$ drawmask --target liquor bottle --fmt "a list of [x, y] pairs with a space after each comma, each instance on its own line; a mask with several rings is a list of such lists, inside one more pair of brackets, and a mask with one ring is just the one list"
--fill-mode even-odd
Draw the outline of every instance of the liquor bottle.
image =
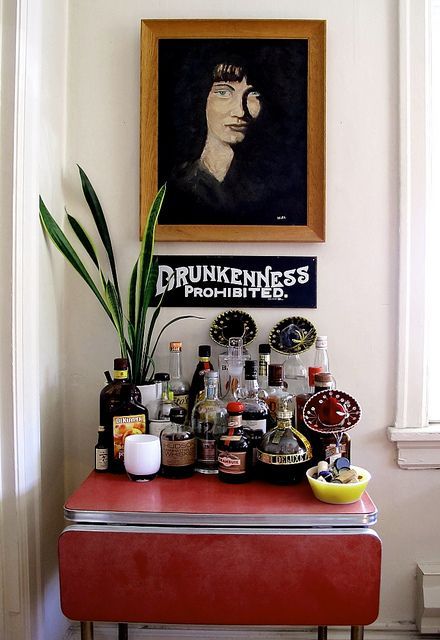
[[304, 365], [299, 354], [289, 354], [283, 364], [284, 368], [284, 378], [287, 384], [288, 391], [295, 396], [303, 392], [306, 382], [307, 375], [305, 366]]
[[186, 410], [182, 407], [176, 407], [171, 408], [170, 415], [170, 422], [163, 429], [160, 436], [161, 441], [162, 459], [161, 473], [164, 477], [177, 479], [190, 477], [194, 472], [196, 456], [196, 443], [194, 434], [190, 427], [185, 424]]
[[204, 391], [204, 376], [206, 372], [215, 369], [210, 361], [211, 353], [211, 347], [208, 345], [200, 345], [198, 349], [199, 361], [196, 367], [190, 386], [188, 397], [188, 419], [191, 420], [192, 413], [195, 403], [202, 398]]
[[170, 343], [169, 364], [170, 381], [169, 386], [174, 395], [174, 403], [178, 406], [182, 407], [186, 410], [188, 410], [188, 400], [189, 386], [188, 382], [183, 379], [181, 371], [182, 342], [175, 341]]
[[224, 391], [221, 397], [225, 404], [232, 401], [236, 401], [242, 393], [243, 389], [242, 384], [243, 370], [243, 366], [246, 361], [243, 352], [243, 342], [242, 338], [230, 337], [228, 343], [228, 353], [224, 360], [227, 367], [228, 374], [226, 383], [223, 387]]
[[228, 402], [227, 407], [228, 417], [227, 430], [225, 434], [221, 435], [218, 441], [218, 473], [219, 479], [227, 483], [243, 483], [249, 481], [251, 477], [252, 462], [251, 457], [251, 444], [243, 429], [242, 416], [243, 416], [244, 406], [241, 402]]
[[97, 443], [95, 447], [95, 472], [104, 472], [108, 471], [108, 448], [105, 436], [105, 430], [104, 426], [99, 426], [98, 431], [98, 439]]
[[257, 453], [257, 462], [259, 477], [270, 482], [278, 484], [295, 484], [301, 481], [310, 465], [312, 458], [312, 451], [311, 446], [307, 438], [292, 426], [292, 412], [284, 398], [279, 404], [276, 427], [267, 433], [263, 438]]
[[219, 395], [223, 398], [227, 395], [230, 389], [231, 358], [239, 358], [241, 361], [241, 373], [239, 377], [240, 381], [242, 377], [243, 363], [251, 357], [243, 342], [243, 337], [230, 337], [228, 340], [228, 348], [218, 356], [219, 384]]
[[[351, 436], [346, 432], [324, 433], [318, 432], [314, 432], [312, 445], [314, 454], [314, 458], [317, 462], [324, 460], [331, 464], [339, 457], [346, 457], [349, 461], [351, 457]], [[314, 375], [314, 392], [317, 393], [321, 391], [328, 390], [336, 388], [336, 383], [333, 375], [329, 372], [321, 372]]]
[[217, 442], [220, 436], [225, 433], [227, 425], [227, 412], [225, 404], [218, 396], [218, 372], [214, 371], [207, 371], [204, 377], [204, 398], [195, 404], [192, 415], [192, 428], [196, 438], [196, 471], [207, 474], [216, 474], [218, 471], [217, 448]]
[[[103, 388], [100, 394], [100, 425], [104, 427], [104, 441], [108, 449], [108, 464], [110, 472], [123, 472], [123, 442], [125, 433], [146, 433], [148, 421], [148, 412], [141, 403], [141, 394], [138, 388], [128, 381], [128, 360], [124, 358], [115, 358], [113, 380]], [[125, 405], [131, 403], [141, 417], [138, 425], [134, 419], [125, 425], [120, 421], [114, 422], [116, 418], [123, 416], [120, 412], [122, 402]]]
[[256, 451], [263, 436], [268, 431], [269, 411], [266, 402], [259, 397], [259, 389], [257, 379], [257, 361], [253, 360], [245, 361], [245, 383], [243, 396], [240, 399], [244, 406], [243, 417], [243, 425], [251, 441], [251, 447], [253, 454], [253, 467], [256, 463]]
[[115, 473], [124, 472], [124, 467], [123, 461], [124, 457], [124, 446], [125, 438], [129, 435], [147, 433], [148, 417], [148, 413], [147, 409], [133, 398], [133, 394], [132, 385], [123, 385], [121, 389], [120, 399], [112, 404], [107, 413], [107, 420], [104, 424], [107, 434], [111, 434], [112, 446], [109, 450], [109, 471]]
[[264, 399], [268, 406], [270, 415], [269, 420], [269, 424], [272, 429], [275, 426], [277, 421], [277, 413], [280, 400], [283, 399], [289, 408], [293, 416], [294, 404], [294, 399], [291, 393], [286, 390], [285, 386], [283, 365], [277, 364], [269, 364], [267, 395], [268, 396]]
[[141, 401], [141, 393], [138, 388], [130, 383], [128, 377], [128, 360], [125, 358], [114, 358], [114, 366], [113, 379], [110, 378], [109, 383], [101, 390], [100, 397], [100, 424], [104, 426], [108, 409], [112, 404], [120, 399], [121, 390], [124, 385], [128, 385], [132, 391], [133, 395], [133, 399], [140, 403]]
[[315, 393], [315, 374], [320, 373], [322, 368], [309, 366], [308, 369], [308, 384], [304, 381], [304, 389], [298, 393], [295, 398], [295, 416], [294, 425], [302, 432], [304, 432], [303, 411], [306, 401]]
[[258, 375], [258, 384], [260, 389], [266, 389], [268, 385], [268, 369], [270, 364], [270, 360], [271, 348], [269, 344], [260, 344], [259, 347]]
[[314, 366], [319, 368], [320, 371], [325, 372], [329, 372], [329, 362], [327, 346], [327, 336], [317, 336], [315, 344], [315, 349]]
[[170, 389], [170, 375], [167, 373], [157, 373], [154, 378], [156, 382], [161, 382], [162, 386], [161, 398], [159, 402], [158, 413], [157, 420], [165, 420], [169, 421], [170, 417], [170, 411], [172, 407], [176, 406], [174, 402], [173, 393]]

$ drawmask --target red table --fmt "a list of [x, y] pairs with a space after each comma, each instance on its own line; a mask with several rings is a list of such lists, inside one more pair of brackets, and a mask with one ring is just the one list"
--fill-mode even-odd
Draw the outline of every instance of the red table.
[[[377, 520], [377, 510], [367, 493], [353, 505], [327, 505], [316, 500], [306, 482], [296, 486], [276, 486], [257, 481], [241, 485], [226, 485], [213, 476], [196, 475], [186, 480], [156, 479], [149, 483], [133, 483], [124, 475], [98, 474], [93, 472], [65, 504], [65, 517], [74, 523], [63, 531], [59, 540], [59, 560], [62, 610], [67, 617], [82, 622], [82, 640], [92, 637], [92, 621], [182, 624], [273, 625], [318, 625], [320, 638], [325, 638], [328, 625], [351, 626], [351, 639], [363, 638], [363, 627], [376, 619], [379, 606], [381, 543], [377, 534], [370, 528]], [[120, 636], [127, 633], [126, 625], [119, 624]]]

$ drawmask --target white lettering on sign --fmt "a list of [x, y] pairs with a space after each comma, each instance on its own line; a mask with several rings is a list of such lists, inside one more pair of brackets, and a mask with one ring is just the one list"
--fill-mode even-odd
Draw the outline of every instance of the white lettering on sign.
[[[217, 297], [252, 298], [260, 296], [266, 299], [278, 299], [284, 296], [284, 288], [307, 284], [310, 278], [308, 265], [283, 271], [274, 270], [268, 265], [262, 270], [249, 270], [230, 267], [211, 265], [179, 266], [174, 269], [167, 265], [160, 265], [159, 270], [155, 295], [160, 296], [165, 292], [184, 287], [185, 297], [219, 298]], [[196, 287], [199, 283], [213, 283], [217, 285], [232, 285], [228, 286]]]

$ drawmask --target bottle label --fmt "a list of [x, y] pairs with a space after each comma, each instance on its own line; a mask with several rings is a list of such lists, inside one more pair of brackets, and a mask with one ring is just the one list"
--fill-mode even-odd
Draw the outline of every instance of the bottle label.
[[306, 451], [294, 453], [286, 454], [271, 454], [263, 452], [258, 449], [257, 452], [257, 460], [263, 463], [274, 465], [287, 465], [298, 464], [309, 461], [310, 457]]
[[118, 416], [113, 417], [113, 444], [114, 442], [113, 452], [114, 460], [123, 461], [124, 453], [124, 446], [125, 438], [129, 435], [146, 433], [146, 419], [144, 414], [138, 414], [140, 415]]
[[195, 463], [196, 455], [196, 448], [195, 437], [188, 440], [178, 441], [167, 440], [162, 438], [161, 444], [162, 448], [162, 464], [167, 466], [178, 467], [191, 465]]
[[149, 433], [158, 437], [160, 437], [161, 433], [164, 428], [170, 424], [170, 420], [168, 419], [153, 419], [155, 420], [150, 420], [149, 425]]
[[251, 420], [243, 419], [243, 427], [245, 427], [254, 431], [261, 431], [266, 434], [267, 426], [267, 420], [265, 419]]
[[174, 397], [174, 403], [178, 406], [187, 410], [188, 408], [188, 402], [189, 398], [188, 394], [175, 394]]
[[95, 469], [98, 471], [104, 471], [108, 470], [108, 448], [95, 448]]
[[219, 471], [228, 474], [236, 475], [240, 474], [244, 474], [246, 471], [246, 452], [241, 452], [219, 451], [218, 457]]
[[197, 460], [201, 462], [210, 463], [216, 463], [216, 452], [217, 454], [216, 440], [208, 440], [197, 438]]
[[128, 379], [128, 371], [126, 370], [114, 370], [114, 378], [115, 380]]

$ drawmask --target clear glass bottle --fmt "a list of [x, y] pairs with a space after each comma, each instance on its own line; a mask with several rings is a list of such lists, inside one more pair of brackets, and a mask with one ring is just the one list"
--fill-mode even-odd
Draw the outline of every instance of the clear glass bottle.
[[244, 362], [251, 357], [243, 342], [242, 337], [229, 337], [227, 350], [218, 355], [219, 384], [219, 394], [222, 398], [229, 395], [228, 394], [230, 387], [230, 375], [231, 369], [230, 367], [231, 357], [236, 358], [241, 360], [241, 374], [239, 377], [241, 382]]
[[157, 420], [169, 420], [171, 408], [175, 407], [173, 393], [170, 388], [170, 375], [167, 373], [157, 373], [154, 378], [156, 382], [161, 382], [162, 386], [162, 391], [158, 409], [158, 413]]
[[292, 394], [285, 389], [284, 370], [282, 364], [271, 364], [269, 366], [267, 394], [265, 401], [268, 406], [270, 415], [269, 420], [270, 427], [273, 428], [277, 422], [277, 413], [280, 400], [283, 399], [286, 405], [293, 415], [294, 409], [294, 399]]
[[301, 481], [312, 462], [312, 448], [307, 438], [292, 426], [292, 412], [288, 407], [286, 400], [282, 400], [279, 404], [276, 427], [264, 436], [257, 452], [257, 463], [259, 478], [278, 484], [295, 484]]
[[205, 389], [204, 394], [204, 398], [195, 404], [191, 418], [192, 428], [196, 438], [196, 471], [207, 474], [218, 474], [217, 443], [219, 438], [226, 432], [227, 424], [227, 412], [225, 404], [218, 396], [218, 372], [214, 371], [207, 371], [204, 376]]
[[214, 368], [210, 360], [211, 354], [211, 347], [208, 345], [200, 345], [198, 348], [198, 352], [199, 360], [194, 373], [190, 386], [188, 398], [188, 419], [192, 420], [192, 412], [195, 404], [203, 397], [204, 391], [204, 376], [206, 372], [214, 369]]
[[221, 435], [218, 441], [218, 475], [220, 480], [227, 483], [244, 483], [251, 479], [252, 462], [251, 455], [251, 444], [247, 436], [244, 431], [242, 418], [244, 409], [244, 405], [240, 402], [229, 402], [227, 405], [228, 419], [227, 430], [225, 434]]
[[161, 472], [164, 477], [177, 479], [190, 477], [194, 473], [196, 456], [196, 442], [194, 434], [191, 428], [185, 424], [186, 410], [182, 407], [175, 407], [170, 410], [170, 421], [163, 429], [160, 436], [162, 456]]
[[243, 417], [243, 426], [247, 432], [251, 442], [253, 467], [256, 463], [256, 451], [264, 434], [268, 431], [269, 410], [266, 402], [259, 397], [259, 389], [257, 379], [257, 361], [253, 360], [245, 361], [245, 378], [243, 395], [240, 399], [244, 406]]
[[243, 367], [246, 359], [243, 352], [243, 342], [242, 338], [233, 338], [229, 338], [228, 353], [224, 360], [227, 367], [228, 376], [223, 395], [221, 396], [225, 404], [232, 401], [236, 401], [242, 393], [243, 387]]
[[170, 378], [169, 387], [174, 395], [174, 403], [178, 406], [183, 407], [187, 412], [188, 408], [189, 383], [182, 378], [182, 366], [181, 362], [182, 352], [182, 342], [178, 341], [170, 342], [169, 365], [169, 372]]
[[284, 378], [287, 384], [288, 391], [295, 396], [303, 392], [307, 381], [307, 372], [299, 354], [290, 354], [284, 362], [283, 364], [284, 368]]
[[325, 372], [330, 372], [329, 365], [328, 350], [327, 346], [328, 346], [327, 336], [317, 336], [315, 344], [315, 349], [314, 366], [319, 367], [320, 371]]
[[95, 446], [95, 471], [100, 473], [108, 471], [108, 447], [105, 436], [105, 426], [99, 426], [98, 431], [98, 440]]

